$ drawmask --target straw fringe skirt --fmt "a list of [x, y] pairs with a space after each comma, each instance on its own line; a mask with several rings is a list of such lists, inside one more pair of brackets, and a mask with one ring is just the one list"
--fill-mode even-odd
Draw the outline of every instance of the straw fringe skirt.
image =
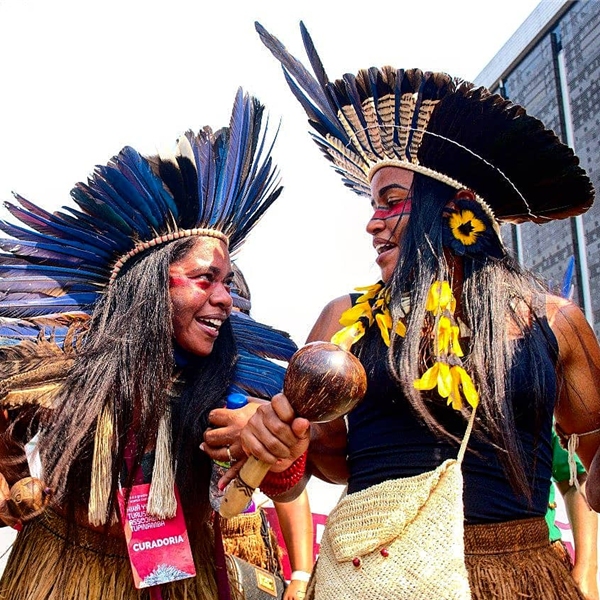
[[[77, 538], [64, 542], [67, 532], [65, 519], [48, 510], [37, 519], [26, 524], [15, 541], [0, 583], [0, 600], [150, 600], [149, 589], [135, 590], [124, 539], [110, 538], [108, 542], [105, 535], [80, 527], [76, 529]], [[214, 549], [212, 528], [206, 523], [205, 531], [193, 548], [197, 573], [196, 577], [165, 585], [161, 589], [164, 600], [217, 600], [218, 596], [214, 572]]]
[[243, 513], [228, 519], [221, 518], [220, 524], [225, 552], [236, 556], [254, 565], [271, 572], [281, 572], [281, 549], [278, 544], [276, 536], [268, 523], [266, 516], [260, 507], [250, 513]]
[[465, 526], [465, 558], [473, 600], [583, 600], [583, 596], [571, 575], [568, 556], [560, 557], [550, 543], [547, 525], [543, 518], [535, 518], [495, 524]]
[[[570, 573], [571, 567], [568, 555], [561, 556], [550, 543], [548, 529], [544, 518], [535, 518], [494, 524], [476, 525], [467, 525], [464, 532], [465, 558], [472, 600], [585, 600]], [[319, 600], [314, 593], [315, 582], [314, 571], [307, 591], [306, 600]]]

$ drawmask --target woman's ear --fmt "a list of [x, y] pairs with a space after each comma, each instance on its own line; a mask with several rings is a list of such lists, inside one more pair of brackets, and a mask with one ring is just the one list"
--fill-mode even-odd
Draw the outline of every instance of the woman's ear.
[[471, 189], [463, 188], [455, 193], [455, 194], [447, 203], [444, 210], [444, 216], [448, 216], [457, 209], [457, 201], [466, 200], [476, 202], [476, 197], [475, 193]]
[[502, 259], [506, 253], [502, 241], [496, 232], [491, 218], [478, 201], [474, 192], [466, 188], [458, 191], [446, 205], [444, 211], [443, 245], [448, 248], [456, 255], [469, 257], [476, 260], [485, 260], [489, 258]]

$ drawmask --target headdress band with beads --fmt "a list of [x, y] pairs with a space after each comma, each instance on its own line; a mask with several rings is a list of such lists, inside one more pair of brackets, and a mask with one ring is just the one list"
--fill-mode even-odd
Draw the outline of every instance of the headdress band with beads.
[[139, 243], [130, 251], [118, 259], [113, 268], [109, 280], [109, 286], [113, 283], [120, 271], [127, 261], [144, 251], [162, 244], [188, 237], [199, 236], [216, 238], [222, 241], [227, 245], [229, 241], [227, 236], [218, 230], [203, 228], [193, 228], [195, 229], [180, 230], [156, 237], [149, 241]]

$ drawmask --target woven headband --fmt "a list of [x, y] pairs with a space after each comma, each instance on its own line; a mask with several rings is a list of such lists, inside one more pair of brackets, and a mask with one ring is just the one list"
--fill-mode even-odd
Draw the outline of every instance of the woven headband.
[[126, 262], [135, 256], [151, 248], [176, 240], [188, 237], [199, 236], [216, 238], [222, 241], [229, 246], [229, 241], [227, 236], [218, 230], [205, 228], [193, 228], [195, 229], [181, 230], [156, 237], [149, 241], [138, 243], [131, 251], [119, 258], [112, 269], [108, 284], [109, 288], [111, 286]]

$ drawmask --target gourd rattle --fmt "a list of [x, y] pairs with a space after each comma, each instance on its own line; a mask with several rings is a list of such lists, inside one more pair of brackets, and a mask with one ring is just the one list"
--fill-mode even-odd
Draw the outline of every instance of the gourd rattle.
[[[302, 417], [314, 423], [328, 422], [346, 414], [363, 398], [366, 391], [366, 376], [363, 366], [355, 356], [330, 342], [311, 342], [299, 349], [290, 359], [284, 381], [283, 391], [298, 417]], [[224, 518], [230, 518], [242, 512], [250, 500], [254, 491], [260, 484], [272, 465], [250, 456], [241, 468], [237, 477], [227, 487], [219, 511]]]

